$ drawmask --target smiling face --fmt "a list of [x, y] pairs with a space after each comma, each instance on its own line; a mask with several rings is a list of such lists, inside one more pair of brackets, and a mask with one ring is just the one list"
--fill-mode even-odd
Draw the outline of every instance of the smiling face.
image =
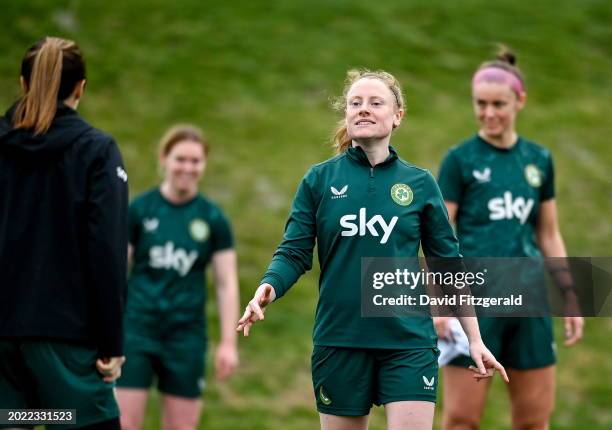
[[480, 124], [480, 130], [485, 136], [493, 139], [497, 139], [515, 131], [515, 123], [517, 114], [524, 106], [526, 97], [524, 93], [517, 95], [508, 84], [504, 83], [489, 82], [483, 81], [473, 86], [473, 104], [475, 115]]
[[353, 84], [347, 94], [347, 101], [345, 119], [349, 138], [360, 143], [368, 143], [373, 141], [388, 140], [393, 129], [399, 125], [404, 114], [403, 110], [398, 109], [396, 97], [382, 80], [374, 78], [362, 78]]
[[191, 194], [197, 191], [198, 183], [202, 176], [205, 168], [206, 163], [204, 149], [202, 143], [191, 140], [183, 140], [173, 145], [167, 154], [161, 157], [160, 162], [165, 174], [164, 180], [172, 189], [176, 194]]

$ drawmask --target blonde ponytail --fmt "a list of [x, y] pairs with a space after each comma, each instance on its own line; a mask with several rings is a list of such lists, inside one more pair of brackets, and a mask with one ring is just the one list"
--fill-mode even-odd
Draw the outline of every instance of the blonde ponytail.
[[[13, 120], [14, 128], [33, 128], [35, 134], [43, 134], [48, 130], [56, 114], [58, 99], [68, 97], [64, 94], [60, 94], [60, 88], [65, 86], [63, 80], [67, 81], [71, 93], [76, 83], [75, 79], [82, 80], [85, 76], [84, 62], [76, 44], [72, 41], [51, 37], [47, 37], [29, 49], [22, 63], [22, 76], [25, 83], [24, 94], [17, 105]], [[68, 55], [70, 73], [64, 74], [65, 59]], [[67, 75], [67, 79], [62, 79]]]

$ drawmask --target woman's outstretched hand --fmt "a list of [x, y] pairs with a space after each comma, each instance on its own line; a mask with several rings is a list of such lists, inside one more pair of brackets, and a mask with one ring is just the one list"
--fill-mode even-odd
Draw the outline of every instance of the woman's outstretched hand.
[[472, 358], [476, 365], [468, 367], [474, 372], [474, 377], [478, 380], [494, 376], [495, 370], [499, 371], [504, 381], [508, 384], [509, 380], [504, 367], [500, 364], [484, 344], [482, 341], [477, 341], [470, 344], [470, 353]]
[[277, 297], [274, 289], [271, 284], [264, 283], [259, 286], [250, 302], [246, 305], [245, 312], [238, 322], [236, 330], [239, 331], [243, 331], [243, 336], [248, 336], [252, 325], [257, 321], [264, 320], [265, 307]]

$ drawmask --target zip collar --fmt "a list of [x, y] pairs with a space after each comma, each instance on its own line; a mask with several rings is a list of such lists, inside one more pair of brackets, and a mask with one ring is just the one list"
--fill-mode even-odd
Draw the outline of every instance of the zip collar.
[[372, 166], [364, 150], [360, 146], [354, 147], [352, 146], [347, 149], [346, 153], [348, 157], [359, 164], [363, 165], [369, 168], [373, 168], [381, 166], [388, 165], [392, 163], [399, 158], [396, 150], [389, 144], [389, 154], [387, 158], [382, 162]]
[[517, 135], [517, 139], [513, 145], [509, 147], [499, 147], [492, 144], [487, 141], [483, 138], [477, 132], [476, 138], [481, 144], [490, 149], [502, 153], [510, 153], [514, 151], [518, 148], [521, 143], [522, 139], [521, 137]]

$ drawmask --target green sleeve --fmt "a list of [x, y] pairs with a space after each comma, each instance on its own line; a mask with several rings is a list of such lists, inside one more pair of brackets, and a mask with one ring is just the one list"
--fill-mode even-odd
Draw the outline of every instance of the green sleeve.
[[132, 201], [129, 206], [128, 211], [128, 240], [131, 245], [135, 246], [138, 242], [140, 235], [141, 224], [142, 225], [138, 211], [136, 201]]
[[541, 201], [545, 201], [551, 199], [555, 197], [554, 174], [554, 164], [550, 153], [547, 160], [547, 166], [546, 171], [544, 174], [544, 181], [542, 185], [541, 192]]
[[313, 249], [316, 239], [316, 204], [312, 193], [315, 188], [315, 173], [312, 168], [304, 177], [297, 190], [292, 206], [289, 218], [286, 224], [283, 240], [277, 249], [267, 270], [261, 282], [270, 284], [274, 287], [277, 298], [281, 297], [298, 279], [301, 275], [312, 268]]
[[424, 180], [423, 193], [425, 200], [421, 215], [421, 243], [425, 257], [460, 257], [458, 240], [449, 221], [446, 207], [443, 200], [442, 194], [435, 180], [428, 171]]
[[443, 160], [440, 167], [438, 182], [441, 191], [444, 197], [444, 200], [456, 203], [461, 203], [463, 189], [461, 169], [459, 162], [453, 150], [449, 150]]
[[217, 209], [211, 218], [211, 229], [212, 251], [213, 252], [234, 248], [234, 240], [230, 223], [228, 219], [220, 209]]

